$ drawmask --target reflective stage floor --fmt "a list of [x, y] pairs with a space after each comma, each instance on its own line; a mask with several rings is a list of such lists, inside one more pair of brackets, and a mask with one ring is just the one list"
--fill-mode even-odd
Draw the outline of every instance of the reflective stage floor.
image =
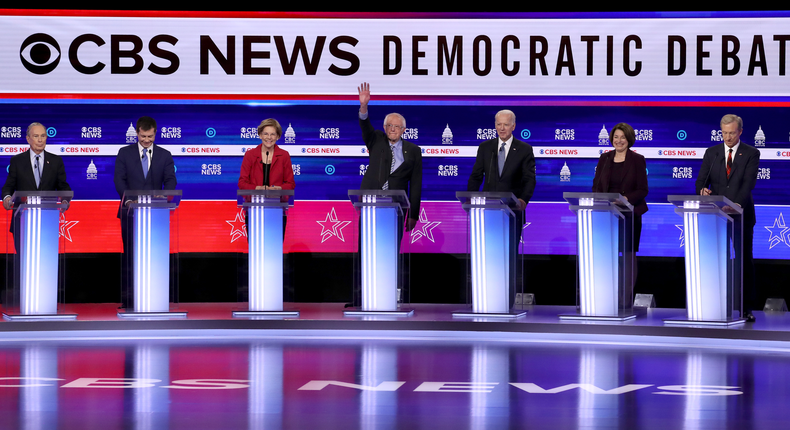
[[415, 305], [414, 317], [366, 320], [342, 317], [342, 304], [298, 304], [299, 320], [232, 320], [229, 313], [244, 304], [182, 304], [178, 309], [189, 313], [185, 320], [117, 320], [114, 305], [72, 305], [79, 319], [71, 322], [0, 322], [0, 428], [29, 429], [421, 429], [494, 429], [517, 428], [552, 429], [778, 429], [789, 425], [785, 405], [790, 403], [790, 316], [757, 314], [758, 322], [734, 328], [663, 327], [662, 319], [684, 313], [678, 309], [656, 309], [628, 323], [600, 323], [560, 322], [557, 315], [574, 311], [567, 307], [530, 307], [526, 317], [507, 322], [460, 320], [448, 316], [458, 305]]

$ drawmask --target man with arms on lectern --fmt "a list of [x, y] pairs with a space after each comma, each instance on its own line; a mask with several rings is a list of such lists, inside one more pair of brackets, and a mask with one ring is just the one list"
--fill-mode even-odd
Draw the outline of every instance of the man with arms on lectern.
[[744, 318], [749, 322], [756, 321], [752, 312], [757, 300], [753, 258], [753, 230], [756, 223], [755, 210], [752, 192], [755, 186], [760, 157], [759, 150], [740, 141], [743, 128], [743, 121], [738, 115], [727, 114], [721, 119], [720, 124], [724, 144], [711, 147], [706, 150], [696, 183], [696, 193], [702, 195], [722, 195], [743, 208], [743, 302]]

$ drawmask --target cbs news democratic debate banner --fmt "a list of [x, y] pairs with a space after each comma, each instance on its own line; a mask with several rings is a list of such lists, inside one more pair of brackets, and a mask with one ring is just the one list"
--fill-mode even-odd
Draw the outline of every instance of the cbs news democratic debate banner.
[[410, 252], [467, 253], [466, 216], [453, 196], [465, 188], [479, 142], [495, 137], [494, 113], [508, 107], [517, 114], [516, 137], [532, 145], [537, 159], [537, 188], [528, 209], [520, 252], [531, 254], [575, 254], [576, 220], [561, 197], [564, 191], [589, 191], [599, 155], [611, 149], [607, 131], [618, 122], [629, 122], [637, 131], [635, 150], [648, 159], [650, 192], [640, 255], [683, 256], [682, 220], [665, 201], [668, 194], [691, 194], [705, 148], [722, 142], [718, 121], [724, 113], [737, 113], [745, 119], [743, 140], [763, 153], [754, 196], [759, 206], [754, 249], [757, 258], [790, 258], [790, 228], [785, 221], [790, 153], [786, 44], [790, 37], [788, 16], [729, 15], [665, 18], [654, 15], [539, 19], [521, 15], [500, 15], [493, 18], [415, 17], [380, 19], [371, 15], [288, 17], [284, 14], [250, 14], [227, 18], [220, 14], [136, 13], [30, 13], [6, 11], [0, 14], [0, 152], [0, 162], [7, 167], [10, 155], [26, 150], [25, 128], [35, 120], [48, 126], [48, 150], [64, 156], [69, 179], [78, 199], [60, 221], [68, 252], [121, 252], [116, 194], [112, 180], [115, 156], [121, 146], [137, 142], [132, 123], [141, 115], [152, 115], [159, 123], [156, 141], [175, 155], [178, 180], [185, 196], [176, 225], [181, 252], [245, 252], [247, 231], [234, 199], [243, 153], [259, 144], [256, 127], [263, 118], [276, 117], [285, 129], [279, 144], [291, 154], [297, 184], [295, 205], [290, 211], [285, 248], [291, 252], [353, 252], [357, 246], [356, 215], [347, 198], [347, 190], [357, 188], [368, 164], [358, 125], [356, 87], [362, 81], [372, 82], [371, 117], [377, 127], [387, 112], [398, 111], [408, 119], [404, 137], [423, 148], [423, 204], [417, 228], [403, 239]]

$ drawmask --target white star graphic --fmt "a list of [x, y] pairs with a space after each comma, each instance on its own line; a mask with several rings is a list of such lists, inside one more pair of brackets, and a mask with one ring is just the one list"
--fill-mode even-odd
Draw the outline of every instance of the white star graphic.
[[768, 240], [770, 249], [782, 243], [790, 247], [790, 228], [787, 227], [783, 218], [783, 213], [780, 214], [774, 221], [773, 227], [765, 226], [763, 227], [769, 231], [770, 235]]
[[[321, 234], [322, 239], [322, 243], [334, 236], [344, 242], [343, 229], [352, 222], [350, 221], [339, 221], [334, 206], [329, 213], [327, 213], [325, 221], [316, 221], [322, 228]], [[332, 226], [329, 226], [330, 222]]]
[[680, 248], [684, 247], [684, 240], [685, 242], [684, 233], [684, 225], [676, 225], [674, 226], [680, 230], [680, 234], [679, 238], [680, 242]]
[[524, 244], [523, 233], [526, 228], [530, 225], [531, 225], [531, 222], [525, 222], [525, 223], [522, 227], [522, 234], [520, 238], [519, 237], [519, 242], [520, 244]]
[[235, 219], [231, 220], [224, 221], [229, 224], [232, 228], [230, 234], [232, 243], [239, 239], [243, 237], [247, 237], [247, 234], [245, 220], [245, 212], [243, 208], [240, 208], [236, 215]]
[[432, 242], [435, 243], [435, 240], [433, 236], [432, 230], [438, 226], [442, 222], [434, 221], [432, 222], [428, 220], [426, 213], [424, 206], [420, 211], [419, 220], [419, 227], [415, 227], [411, 232], [411, 244], [418, 240], [422, 237], [425, 237]]
[[59, 231], [59, 235], [63, 237], [69, 241], [69, 242], [73, 242], [70, 232], [70, 229], [80, 222], [78, 221], [66, 221], [65, 214], [61, 212], [60, 217]]

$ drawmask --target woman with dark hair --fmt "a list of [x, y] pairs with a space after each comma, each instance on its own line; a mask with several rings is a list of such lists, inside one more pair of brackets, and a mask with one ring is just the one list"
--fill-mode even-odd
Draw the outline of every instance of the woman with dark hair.
[[614, 149], [601, 155], [597, 166], [592, 188], [592, 192], [621, 193], [634, 208], [634, 253], [639, 250], [642, 222], [642, 216], [648, 209], [645, 199], [648, 193], [647, 171], [645, 157], [629, 149], [635, 144], [635, 131], [628, 123], [619, 123], [610, 131], [610, 141]]

